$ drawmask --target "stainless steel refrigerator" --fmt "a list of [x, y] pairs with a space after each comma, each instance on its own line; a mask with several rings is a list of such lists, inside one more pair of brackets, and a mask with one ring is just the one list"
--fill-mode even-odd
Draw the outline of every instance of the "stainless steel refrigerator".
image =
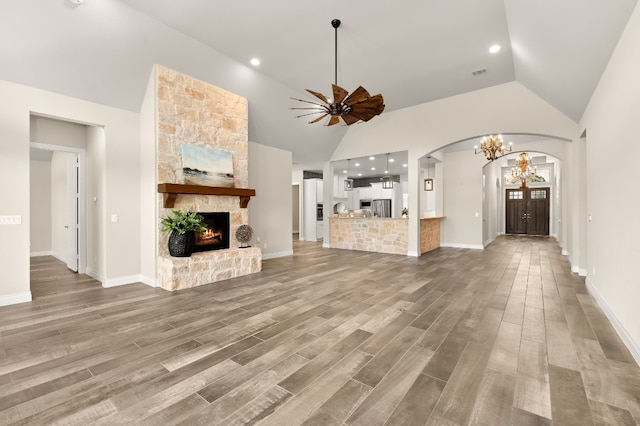
[[372, 215], [376, 217], [391, 217], [391, 199], [373, 199], [371, 205]]

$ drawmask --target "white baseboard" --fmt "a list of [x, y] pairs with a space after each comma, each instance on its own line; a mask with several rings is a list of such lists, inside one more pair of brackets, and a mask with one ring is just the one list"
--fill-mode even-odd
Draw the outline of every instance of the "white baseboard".
[[68, 262], [67, 258], [58, 254], [54, 252], [52, 252], [51, 255], [60, 261], [66, 264], [68, 263]]
[[52, 256], [54, 252], [50, 251], [42, 251], [40, 252], [32, 252], [30, 253], [30, 257], [35, 257], [48, 256]]
[[569, 256], [569, 252], [565, 249], [562, 249], [562, 255], [567, 256]]
[[440, 247], [458, 248], [477, 249], [481, 250], [485, 249], [483, 245], [472, 244], [468, 244], [448, 243], [444, 243], [440, 245], [442, 246]]
[[20, 293], [4, 295], [0, 295], [0, 306], [6, 306], [11, 305], [28, 302], [32, 301], [32, 295], [30, 291], [28, 292]]
[[87, 268], [85, 272], [88, 275], [100, 282], [103, 283], [105, 280], [103, 276], [97, 272], [89, 268]]
[[293, 250], [289, 250], [287, 251], [278, 252], [270, 253], [262, 253], [262, 259], [264, 260], [282, 257], [288, 256], [292, 256], [293, 254]]
[[324, 243], [323, 241], [322, 247], [325, 248], [331, 248], [331, 247], [330, 243]]
[[596, 301], [611, 323], [621, 339], [628, 349], [637, 363], [640, 364], [640, 346], [638, 342], [635, 342], [620, 322], [615, 314], [607, 304], [591, 280], [587, 277], [586, 282], [586, 287], [590, 294]]
[[484, 247], [482, 248], [485, 248], [490, 244], [496, 240], [496, 237], [494, 237], [484, 242]]
[[115, 287], [124, 285], [136, 283], [142, 283], [142, 275], [132, 275], [130, 276], [125, 276], [116, 278], [108, 279], [102, 282], [102, 288], [108, 288]]
[[140, 275], [142, 276], [139, 276], [139, 282], [140, 282], [154, 288], [158, 286], [157, 285], [155, 278], [152, 278], [144, 276]]
[[420, 255], [421, 254], [416, 251], [408, 251], [407, 254], [407, 256], [412, 257], [419, 257]]

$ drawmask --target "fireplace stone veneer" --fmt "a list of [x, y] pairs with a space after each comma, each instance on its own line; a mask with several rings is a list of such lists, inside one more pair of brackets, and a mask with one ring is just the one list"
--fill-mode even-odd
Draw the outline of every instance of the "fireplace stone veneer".
[[171, 291], [185, 289], [224, 280], [254, 273], [261, 271], [262, 259], [260, 247], [250, 247], [250, 248], [218, 250], [200, 253], [195, 253], [190, 257], [185, 258], [165, 257], [159, 257], [158, 268], [159, 287]]

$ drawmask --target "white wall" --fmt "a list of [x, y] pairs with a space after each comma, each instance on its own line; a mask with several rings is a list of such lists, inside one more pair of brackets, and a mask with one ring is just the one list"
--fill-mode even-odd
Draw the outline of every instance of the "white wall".
[[445, 217], [441, 225], [441, 237], [442, 245], [450, 247], [483, 248], [482, 229], [482, 166], [486, 163], [486, 159], [465, 151], [458, 151], [444, 154], [443, 198], [444, 206], [443, 212]]
[[106, 209], [106, 177], [104, 161], [106, 153], [106, 143], [105, 128], [96, 126], [89, 126], [87, 130], [87, 180], [86, 184], [87, 204], [86, 216], [87, 222], [87, 273], [100, 281], [105, 281], [106, 261], [106, 248], [105, 243], [107, 210]]
[[150, 286], [156, 286], [156, 264], [158, 243], [157, 242], [157, 230], [160, 225], [157, 212], [159, 196], [157, 192], [157, 154], [156, 150], [157, 126], [157, 67], [154, 66], [149, 79], [140, 114], [140, 144], [141, 152], [145, 154], [140, 156], [140, 220], [141, 226], [140, 230], [141, 236], [140, 254], [141, 260], [141, 280]]
[[[30, 197], [29, 173], [30, 114], [43, 115], [86, 124], [105, 125], [105, 151], [100, 160], [104, 166], [105, 193], [104, 202], [107, 215], [118, 214], [118, 222], [107, 222], [103, 240], [97, 242], [105, 251], [104, 276], [106, 280], [134, 280], [139, 277], [140, 266], [139, 159], [139, 139], [138, 114], [99, 105], [0, 80], [0, 97], [4, 100], [0, 106], [0, 191], [3, 195], [0, 200], [0, 215], [15, 215], [21, 217], [21, 224], [0, 226], [0, 241], [12, 241], [12, 245], [0, 245], [0, 268], [3, 272], [3, 278], [0, 282], [0, 305], [30, 300], [29, 279], [29, 255]], [[104, 224], [108, 218], [103, 215], [98, 218], [100, 224]]]
[[30, 141], [44, 144], [83, 149], [87, 149], [87, 125], [58, 120], [48, 117], [44, 117], [35, 115], [31, 115], [30, 120]]
[[584, 114], [581, 125], [586, 131], [586, 184], [587, 214], [593, 219], [587, 223], [587, 284], [592, 293], [597, 298], [621, 336], [634, 353], [636, 360], [640, 362], [640, 319], [637, 305], [640, 301], [640, 281], [635, 267], [640, 257], [640, 223], [636, 217], [640, 207], [640, 198], [635, 184], [637, 180], [637, 160], [640, 156], [640, 145], [637, 140], [640, 133], [640, 121], [638, 115], [640, 106], [640, 6], [636, 7]]
[[256, 190], [256, 196], [251, 198], [249, 205], [249, 223], [254, 231], [251, 245], [259, 245], [262, 249], [263, 259], [292, 255], [292, 199], [291, 195], [292, 157], [291, 152], [255, 143], [249, 141], [249, 185]]
[[52, 255], [52, 246], [51, 235], [52, 231], [51, 218], [51, 160], [30, 160], [30, 210], [38, 213], [31, 215], [30, 221], [30, 250], [31, 256], [48, 255]]
[[495, 161], [488, 164], [483, 167], [483, 215], [482, 219], [483, 223], [483, 245], [486, 246], [496, 238], [499, 232], [500, 220], [504, 215], [501, 208], [500, 197], [502, 190], [501, 168], [499, 163]]

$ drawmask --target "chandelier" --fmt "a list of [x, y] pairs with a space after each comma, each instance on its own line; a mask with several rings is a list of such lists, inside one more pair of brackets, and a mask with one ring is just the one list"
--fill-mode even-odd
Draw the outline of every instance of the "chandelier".
[[[474, 153], [477, 154], [482, 152], [489, 161], [493, 161], [501, 155], [504, 155], [506, 150], [505, 149], [501, 135], [488, 135], [483, 138], [480, 146], [481, 150], [478, 150], [478, 145], [474, 146]], [[508, 150], [512, 152], [512, 144], [510, 141], [509, 145]]]
[[521, 188], [526, 188], [526, 182], [529, 177], [534, 176], [537, 172], [537, 168], [532, 166], [531, 159], [526, 152], [524, 152], [519, 154], [519, 156], [516, 162], [516, 166], [512, 168], [512, 177], [521, 179]]

